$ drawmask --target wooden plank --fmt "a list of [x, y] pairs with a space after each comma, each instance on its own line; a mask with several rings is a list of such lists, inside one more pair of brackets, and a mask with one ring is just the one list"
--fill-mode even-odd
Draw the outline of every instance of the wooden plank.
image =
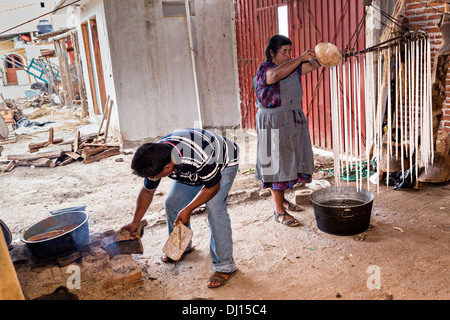
[[14, 160], [13, 160], [9, 162], [7, 166], [4, 170], [3, 172], [9, 172], [13, 170], [16, 165], [17, 162]]
[[81, 155], [75, 152], [70, 151], [66, 151], [65, 153], [64, 151], [64, 154], [75, 160], [77, 160], [81, 158]]
[[105, 128], [104, 136], [103, 139], [105, 143], [107, 142], [107, 138], [108, 132], [111, 116], [112, 110], [113, 101], [112, 98], [109, 105], [107, 121]]
[[88, 21], [81, 23], [81, 27], [82, 35], [85, 51], [86, 61], [89, 79], [90, 88], [93, 106], [94, 114], [98, 115], [99, 114], [97, 98], [95, 89], [94, 74], [92, 66], [92, 57], [89, 44]]
[[111, 258], [115, 255], [120, 254], [142, 254], [145, 252], [144, 251], [141, 239], [137, 238], [136, 239], [116, 242], [104, 247], [103, 248], [108, 254], [109, 258]]
[[109, 147], [113, 147], [120, 148], [120, 146], [119, 144], [109, 143], [111, 144], [99, 143], [83, 143], [83, 147], [91, 148], [104, 146]]
[[50, 128], [49, 131], [49, 137], [47, 141], [35, 143], [31, 143], [29, 144], [29, 148], [30, 152], [35, 152], [39, 150], [41, 148], [46, 147], [52, 144], [57, 144], [63, 142], [63, 139], [54, 139], [54, 128]]
[[95, 161], [99, 161], [105, 158], [115, 155], [120, 154], [120, 150], [117, 148], [110, 148], [98, 154], [87, 158], [83, 160], [83, 163], [87, 164]]
[[[32, 143], [29, 144], [29, 149], [30, 153], [33, 153], [39, 151], [40, 148], [44, 148], [49, 146], [51, 143], [50, 144], [47, 140], [46, 142]], [[54, 141], [53, 139], [53, 144], [59, 144], [64, 141], [62, 140], [64, 139], [55, 139]]]
[[74, 47], [74, 51], [75, 63], [77, 72], [78, 84], [81, 101], [82, 113], [82, 117], [84, 118], [88, 116], [88, 104], [86, 95], [85, 86], [81, 64], [79, 45], [77, 37], [77, 31], [73, 29], [70, 33], [73, 49]]
[[70, 103], [69, 106], [71, 106], [75, 103], [73, 102], [74, 98], [74, 91], [72, 79], [72, 75], [70, 66], [69, 61], [70, 58], [67, 50], [67, 46], [66, 42], [68, 38], [64, 38], [59, 41], [60, 46], [62, 55], [63, 55], [63, 59], [64, 67], [66, 74], [65, 74], [68, 93], [69, 101], [66, 103]]
[[103, 105], [106, 101], [106, 89], [104, 77], [103, 66], [100, 49], [99, 36], [97, 25], [96, 15], [89, 19], [90, 32], [94, 57], [95, 66], [97, 78], [97, 82], [100, 98], [100, 103]]
[[[102, 247], [105, 247], [110, 245], [110, 244], [122, 241], [132, 240], [130, 237], [130, 232], [127, 230], [121, 230], [110, 236], [103, 239], [102, 239], [101, 243]], [[135, 236], [137, 238], [141, 238], [143, 235], [144, 229], [148, 224], [147, 220], [143, 219], [139, 224], [137, 228], [136, 227]]]
[[108, 95], [107, 100], [104, 107], [102, 111], [103, 113], [103, 115], [101, 123], [98, 131], [98, 135], [97, 139], [99, 138], [103, 124], [105, 120], [108, 113], [108, 106], [110, 99], [110, 95]]
[[62, 152], [63, 151], [59, 151], [55, 152], [51, 152], [39, 154], [31, 155], [8, 155], [8, 160], [24, 161], [28, 161], [35, 160], [43, 158], [57, 158], [61, 156]]
[[55, 167], [55, 165], [51, 159], [47, 158], [42, 158], [38, 159], [29, 161], [20, 161], [16, 163], [16, 166], [26, 166], [45, 167]]
[[99, 146], [101, 147], [89, 148], [83, 148], [81, 152], [81, 156], [86, 159], [87, 158], [94, 155], [98, 154], [108, 149], [108, 147], [104, 146]]
[[55, 51], [57, 55], [60, 69], [60, 74], [62, 83], [64, 100], [65, 101], [65, 105], [71, 106], [72, 104], [72, 98], [69, 94], [66, 65], [64, 62], [65, 58], [63, 51], [59, 42], [59, 41], [54, 40], [56, 41], [53, 41], [55, 47]]
[[77, 131], [73, 145], [73, 152], [78, 152], [80, 145], [80, 132], [78, 129]]
[[75, 161], [72, 157], [68, 157], [64, 160], [62, 161], [57, 165], [59, 165], [63, 166], [68, 164], [74, 161]]

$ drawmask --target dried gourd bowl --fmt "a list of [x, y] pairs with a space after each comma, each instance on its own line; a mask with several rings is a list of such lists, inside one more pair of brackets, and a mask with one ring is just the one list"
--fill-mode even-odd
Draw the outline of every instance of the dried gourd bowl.
[[323, 42], [316, 45], [315, 50], [316, 57], [318, 61], [321, 65], [326, 67], [330, 67], [330, 68], [335, 66], [340, 62], [342, 58], [342, 54], [340, 50], [333, 44], [327, 42]]

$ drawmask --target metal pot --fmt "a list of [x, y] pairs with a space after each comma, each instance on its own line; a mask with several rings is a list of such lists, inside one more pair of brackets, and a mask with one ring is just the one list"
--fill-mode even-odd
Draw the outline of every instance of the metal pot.
[[315, 215], [317, 226], [321, 231], [332, 234], [339, 235], [352, 235], [366, 231], [369, 228], [371, 212], [374, 196], [372, 192], [366, 190], [348, 186], [336, 186], [317, 190], [311, 194], [311, 200]]
[[[83, 211], [72, 211], [55, 215], [45, 219], [29, 227], [23, 234], [21, 239], [27, 246], [33, 256], [39, 260], [43, 260], [57, 257], [79, 249], [89, 241], [89, 228], [88, 223], [89, 215]], [[47, 239], [34, 241], [29, 239], [35, 236], [57, 230], [63, 230], [69, 226], [72, 226], [75, 225], [73, 229], [53, 237]]]

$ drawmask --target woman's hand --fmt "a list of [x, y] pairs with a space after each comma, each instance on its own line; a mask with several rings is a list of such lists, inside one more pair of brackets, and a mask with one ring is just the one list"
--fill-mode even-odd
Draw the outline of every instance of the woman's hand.
[[300, 57], [303, 62], [304, 62], [308, 61], [312, 59], [316, 59], [315, 51], [312, 49], [308, 49], [310, 50], [306, 50]]
[[[314, 50], [310, 49], [305, 51], [302, 55], [298, 57], [271, 69], [267, 70], [265, 82], [268, 86], [284, 79], [303, 63], [308, 62], [315, 61], [316, 57]], [[314, 67], [306, 67], [306, 73], [318, 68], [319, 64], [317, 67], [314, 63]], [[304, 70], [306, 66], [302, 66], [302, 74], [305, 74]]]

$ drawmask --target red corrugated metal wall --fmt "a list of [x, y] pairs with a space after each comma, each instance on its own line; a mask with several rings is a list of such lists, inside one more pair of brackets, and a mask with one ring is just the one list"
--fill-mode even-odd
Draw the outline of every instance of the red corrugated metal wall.
[[[251, 80], [259, 64], [265, 61], [264, 50], [269, 38], [278, 33], [277, 6], [288, 5], [288, 16], [289, 36], [293, 43], [293, 58], [321, 42], [330, 42], [336, 44], [341, 50], [345, 49], [364, 14], [363, 0], [236, 0], [236, 36], [242, 122], [243, 129], [255, 129], [255, 96]], [[329, 74], [327, 68], [320, 68], [319, 71], [312, 72], [303, 78], [304, 95], [302, 107], [309, 120], [312, 141], [314, 145], [332, 149], [330, 100], [329, 91]], [[361, 51], [365, 46], [364, 31], [358, 37], [356, 49]]]

